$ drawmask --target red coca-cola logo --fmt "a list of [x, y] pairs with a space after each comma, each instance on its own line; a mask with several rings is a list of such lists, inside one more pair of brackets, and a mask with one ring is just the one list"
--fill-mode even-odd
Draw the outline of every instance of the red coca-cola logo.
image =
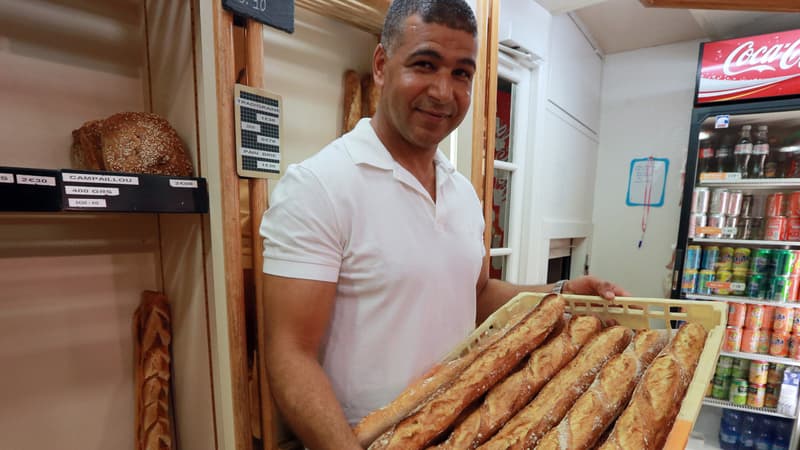
[[771, 97], [781, 97], [800, 94], [800, 29], [788, 32], [768, 34], [708, 43], [703, 46], [699, 82], [696, 103], [709, 103]]

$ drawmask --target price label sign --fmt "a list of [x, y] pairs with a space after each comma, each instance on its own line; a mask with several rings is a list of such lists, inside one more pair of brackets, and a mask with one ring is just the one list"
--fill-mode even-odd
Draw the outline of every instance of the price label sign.
[[281, 132], [281, 99], [278, 95], [259, 89], [237, 84], [235, 88], [235, 121], [237, 160], [237, 172], [242, 177], [279, 179], [282, 171]]
[[294, 33], [294, 0], [222, 0], [223, 7], [237, 14], [251, 18], [266, 25], [291, 33]]

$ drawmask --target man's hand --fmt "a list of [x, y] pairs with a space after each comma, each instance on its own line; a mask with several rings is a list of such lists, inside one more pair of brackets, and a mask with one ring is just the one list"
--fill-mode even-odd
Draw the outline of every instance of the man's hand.
[[632, 296], [629, 292], [611, 282], [603, 280], [593, 276], [583, 276], [576, 279], [567, 281], [563, 288], [562, 292], [571, 294], [588, 295], [598, 295], [612, 302], [616, 296]]

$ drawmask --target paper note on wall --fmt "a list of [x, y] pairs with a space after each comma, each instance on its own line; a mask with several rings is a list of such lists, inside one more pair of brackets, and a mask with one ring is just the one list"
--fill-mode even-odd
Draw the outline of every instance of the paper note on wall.
[[669, 166], [669, 160], [665, 158], [658, 158], [650, 157], [648, 158], [638, 158], [631, 161], [630, 168], [626, 202], [627, 206], [644, 206], [659, 207], [663, 206], [664, 200], [666, 179]]

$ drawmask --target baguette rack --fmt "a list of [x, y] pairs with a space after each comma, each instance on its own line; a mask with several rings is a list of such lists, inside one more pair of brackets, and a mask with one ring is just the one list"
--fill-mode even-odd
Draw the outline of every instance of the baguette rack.
[[[671, 431], [663, 448], [671, 450], [684, 449], [688, 441], [689, 435], [698, 416], [703, 402], [705, 391], [713, 376], [725, 331], [727, 319], [727, 307], [724, 303], [647, 298], [619, 297], [611, 303], [598, 297], [563, 294], [567, 304], [567, 312], [577, 315], [594, 315], [605, 321], [614, 320], [620, 325], [636, 330], [645, 329], [675, 329], [676, 321], [696, 322], [704, 326], [708, 333], [699, 361]], [[484, 339], [533, 308], [545, 297], [554, 294], [534, 293], [522, 293], [513, 298], [489, 317], [443, 360], [446, 362], [452, 360], [468, 352]]]

